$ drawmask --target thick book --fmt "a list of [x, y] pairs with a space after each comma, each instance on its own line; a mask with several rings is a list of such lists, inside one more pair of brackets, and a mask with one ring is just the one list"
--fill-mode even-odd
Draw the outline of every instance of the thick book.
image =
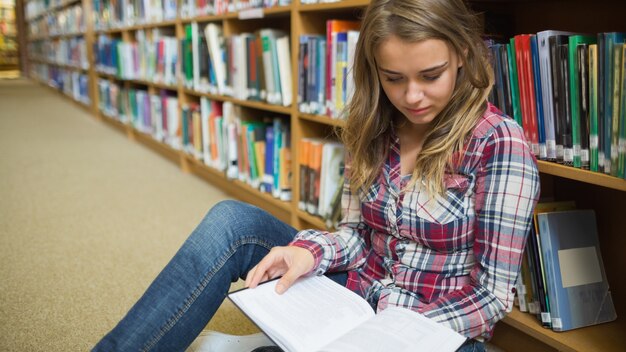
[[244, 289], [229, 294], [229, 298], [273, 341], [284, 350], [290, 352], [335, 351], [350, 352], [397, 351], [455, 351], [466, 341], [465, 337], [446, 326], [408, 309], [397, 307], [390, 307], [378, 313], [361, 297], [355, 293], [324, 276], [311, 276], [299, 279], [291, 288], [281, 295], [275, 293], [276, 279], [265, 283], [254, 289]]
[[542, 256], [545, 262], [549, 288], [552, 328], [556, 331], [565, 331], [578, 328], [612, 321], [617, 318], [602, 260], [597, 229], [595, 214], [593, 210], [571, 210], [557, 212], [539, 213], [537, 217], [541, 240]]

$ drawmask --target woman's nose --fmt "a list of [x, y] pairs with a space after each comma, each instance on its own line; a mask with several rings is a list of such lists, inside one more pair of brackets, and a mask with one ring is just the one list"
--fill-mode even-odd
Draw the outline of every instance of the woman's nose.
[[409, 82], [405, 96], [408, 104], [412, 104], [417, 103], [422, 100], [424, 96], [424, 92], [423, 89], [419, 83], [415, 82]]

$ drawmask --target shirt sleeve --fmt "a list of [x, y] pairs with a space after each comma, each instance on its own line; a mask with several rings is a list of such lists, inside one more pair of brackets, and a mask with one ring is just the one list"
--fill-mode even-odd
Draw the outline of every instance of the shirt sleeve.
[[347, 161], [344, 173], [343, 193], [341, 198], [343, 215], [336, 232], [330, 232], [311, 229], [300, 231], [290, 245], [296, 246], [310, 250], [313, 254], [315, 259], [314, 271], [318, 276], [330, 271], [346, 271], [360, 267], [364, 262], [369, 248], [368, 241], [370, 234], [370, 228], [363, 221], [361, 214], [361, 202], [358, 196], [351, 191], [349, 184], [350, 167]]
[[514, 287], [521, 265], [526, 238], [532, 224], [533, 211], [539, 196], [539, 175], [535, 158], [529, 148], [521, 128], [514, 122], [506, 120], [494, 127], [494, 132], [484, 141], [477, 178], [475, 199], [476, 215], [474, 230], [475, 239], [473, 249], [476, 263], [470, 274], [470, 284], [461, 289], [442, 296], [436, 300], [422, 307], [420, 311], [430, 318], [449, 326], [467, 337], [489, 336], [496, 322], [512, 310], [514, 295]]

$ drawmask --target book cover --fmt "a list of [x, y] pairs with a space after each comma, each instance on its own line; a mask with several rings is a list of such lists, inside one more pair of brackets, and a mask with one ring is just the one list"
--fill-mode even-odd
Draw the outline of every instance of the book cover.
[[533, 81], [537, 127], [539, 146], [539, 159], [546, 160], [547, 158], [547, 149], [544, 122], [543, 96], [540, 73], [539, 58], [537, 39], [535, 35], [530, 37], [531, 51], [530, 50], [533, 74]]
[[599, 92], [598, 91], [598, 44], [591, 44], [588, 49], [589, 69], [589, 140], [590, 162], [590, 170], [596, 172], [600, 171], [599, 154], [599, 124], [598, 118], [599, 114], [598, 99]]
[[[578, 168], [582, 167], [582, 142], [581, 125], [583, 120], [587, 120], [586, 111], [581, 111], [581, 108], [587, 109], [587, 104], [588, 94], [585, 94], [587, 89], [586, 82], [581, 82], [581, 75], [586, 75], [587, 66], [582, 67], [583, 64], [587, 65], [587, 48], [581, 48], [585, 56], [581, 58], [579, 52], [578, 45], [586, 45], [593, 44], [597, 41], [594, 36], [586, 35], [569, 35], [568, 45], [569, 53], [568, 57], [569, 63], [569, 89], [571, 120], [571, 130], [573, 162], [573, 166]], [[586, 168], [588, 168], [588, 156], [586, 159]], [[586, 150], [588, 155], [588, 147]]]
[[330, 116], [334, 115], [335, 82], [336, 54], [336, 33], [341, 32], [345, 32], [351, 30], [358, 30], [360, 26], [360, 21], [354, 21], [334, 19], [326, 21], [326, 75], [325, 79], [326, 93], [326, 115]]
[[613, 61], [612, 64], [612, 77], [613, 81], [612, 86], [612, 92], [611, 97], [612, 101], [611, 108], [612, 112], [611, 117], [611, 130], [610, 137], [611, 147], [610, 151], [611, 165], [611, 175], [618, 176], [619, 158], [619, 130], [621, 93], [622, 95], [621, 84], [623, 53], [623, 43], [615, 43], [612, 48]]
[[593, 210], [572, 210], [568, 211], [541, 213], [537, 216], [541, 234], [542, 248], [542, 254], [545, 260], [548, 279], [551, 308], [552, 326], [555, 331], [565, 331], [615, 320], [617, 318], [603, 264], [600, 248], [595, 214]]
[[607, 174], [611, 174], [613, 167], [613, 155], [618, 153], [613, 153], [612, 135], [613, 127], [614, 89], [614, 61], [615, 57], [614, 52], [614, 48], [615, 44], [624, 42], [625, 33], [619, 32], [609, 32], [607, 33], [599, 33], [597, 38], [598, 48], [598, 57], [599, 71], [598, 80], [603, 83], [599, 87], [599, 109], [601, 113], [598, 117], [601, 125], [600, 134], [600, 145], [602, 146], [603, 166], [603, 172]]
[[510, 38], [510, 43], [507, 44], [508, 66], [510, 75], [510, 79], [509, 81], [511, 93], [512, 111], [512, 116], [519, 126], [522, 126], [522, 116], [520, 103], [520, 99], [518, 73], [516, 60], [515, 53], [514, 38]]
[[[450, 328], [409, 309], [398, 307], [390, 307], [376, 313], [367, 301], [352, 291], [324, 276], [309, 276], [298, 279], [287, 291], [280, 295], [275, 292], [276, 279], [264, 283], [253, 289], [245, 289], [233, 292], [228, 295], [229, 299], [240, 309], [273, 341], [285, 351], [296, 352], [311, 352], [315, 351], [336, 352], [356, 351], [367, 352], [387, 352], [430, 351], [453, 352], [465, 342], [466, 338]], [[401, 326], [401, 329], [389, 329], [389, 326]]]
[[619, 129], [619, 139], [618, 146], [619, 160], [617, 170], [617, 177], [622, 178], [626, 178], [626, 42], [622, 46], [622, 72], [620, 84], [621, 89], [620, 94]]

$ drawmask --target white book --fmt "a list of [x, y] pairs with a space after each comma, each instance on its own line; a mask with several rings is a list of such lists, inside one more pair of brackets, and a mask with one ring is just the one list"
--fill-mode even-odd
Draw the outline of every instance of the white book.
[[286, 352], [311, 352], [315, 351], [336, 352], [365, 352], [454, 351], [465, 342], [466, 338], [450, 328], [409, 309], [397, 307], [389, 307], [376, 314], [367, 301], [355, 293], [324, 276], [308, 276], [300, 279], [282, 295], [275, 293], [276, 280], [269, 281], [253, 289], [245, 289], [228, 294], [229, 298], [271, 339]]
[[354, 84], [353, 69], [356, 46], [360, 32], [358, 31], [348, 31], [347, 34], [348, 63], [347, 72], [346, 85], [347, 83], [346, 92], [346, 104], [349, 103], [354, 93]]
[[205, 35], [209, 52], [209, 53], [216, 77], [218, 92], [218, 94], [224, 94], [226, 90], [226, 67], [223, 58], [223, 45], [224, 39], [222, 27], [214, 23], [209, 23], [205, 28]]
[[205, 164], [209, 166], [213, 166], [211, 161], [210, 144], [209, 122], [210, 108], [210, 103], [206, 97], [201, 97], [200, 104], [201, 120], [202, 142], [203, 160]]
[[246, 37], [251, 35], [247, 33], [232, 36], [232, 43], [234, 56], [233, 63], [233, 93], [235, 98], [245, 100], [248, 98], [247, 81], [247, 67], [248, 65], [247, 60]]
[[551, 30], [546, 30], [537, 33], [537, 41], [540, 72], [540, 78], [542, 89], [542, 97], [544, 120], [544, 129], [546, 144], [547, 160], [556, 160], [557, 158], [555, 127], [554, 98], [553, 93], [553, 87], [550, 55], [549, 38], [556, 35], [570, 35], [575, 33], [570, 32]]
[[167, 132], [168, 144], [173, 148], [177, 150], [181, 149], [181, 141], [178, 132], [180, 124], [179, 119], [179, 114], [178, 97], [167, 97]]
[[276, 39], [276, 47], [278, 60], [278, 64], [282, 97], [282, 106], [290, 106], [292, 101], [292, 81], [291, 58], [289, 43], [289, 36], [283, 36]]
[[331, 204], [333, 196], [338, 188], [343, 187], [343, 184], [339, 182], [343, 172], [342, 168], [344, 160], [344, 148], [343, 144], [336, 142], [328, 142], [323, 146], [322, 157], [322, 162], [320, 180], [320, 193], [318, 207], [318, 213], [322, 218], [327, 219], [332, 211]]
[[272, 103], [272, 104], [276, 103], [276, 97], [277, 91], [276, 84], [277, 84], [274, 80], [274, 73], [272, 61], [271, 44], [272, 40], [276, 40], [275, 39], [274, 31], [270, 29], [261, 29], [259, 33], [262, 41], [262, 50], [263, 66], [267, 96], [267, 102]]

